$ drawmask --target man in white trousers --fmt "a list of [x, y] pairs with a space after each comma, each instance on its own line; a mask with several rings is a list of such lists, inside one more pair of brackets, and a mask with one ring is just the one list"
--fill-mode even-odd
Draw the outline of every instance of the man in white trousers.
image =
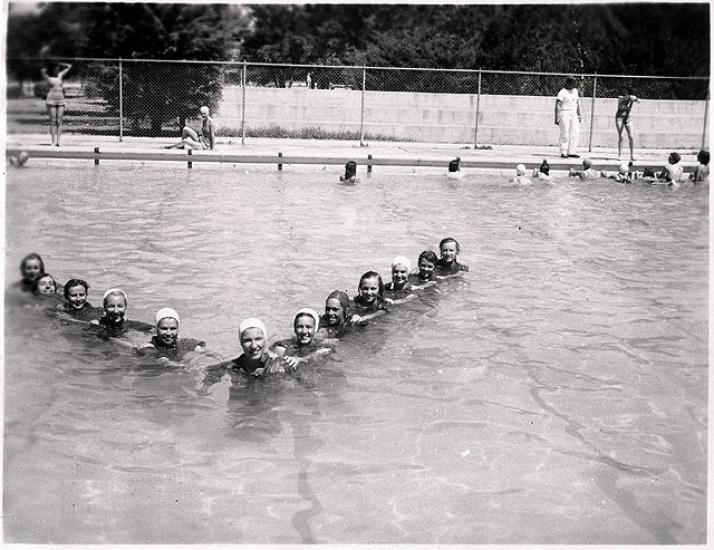
[[559, 91], [555, 105], [555, 124], [560, 126], [560, 137], [559, 141], [561, 158], [567, 158], [569, 157], [576, 158], [580, 157], [576, 153], [579, 137], [579, 129], [582, 116], [578, 96], [577, 83], [574, 77], [567, 77], [564, 88]]

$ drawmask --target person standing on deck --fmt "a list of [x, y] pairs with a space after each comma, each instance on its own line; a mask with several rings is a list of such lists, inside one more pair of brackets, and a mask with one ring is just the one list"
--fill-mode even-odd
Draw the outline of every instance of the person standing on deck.
[[560, 90], [557, 96], [555, 106], [555, 124], [560, 127], [560, 137], [559, 141], [561, 158], [579, 158], [576, 152], [578, 144], [580, 124], [582, 117], [578, 96], [577, 83], [574, 77], [567, 77], [564, 88]]

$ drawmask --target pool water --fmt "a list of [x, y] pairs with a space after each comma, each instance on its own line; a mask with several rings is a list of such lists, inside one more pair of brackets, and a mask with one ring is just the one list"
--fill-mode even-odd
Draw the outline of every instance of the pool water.
[[706, 538], [708, 310], [708, 188], [568, 183], [509, 188], [506, 175], [490, 174], [449, 180], [441, 174], [376, 171], [352, 187], [337, 184], [340, 168], [276, 171], [266, 168], [105, 164], [31, 162], [8, 172], [6, 190], [6, 279], [16, 281], [19, 261], [29, 250], [43, 254], [49, 272], [62, 281], [78, 276], [90, 281], [90, 301], [99, 306], [104, 289], [122, 285], [129, 294], [128, 318], [151, 321], [156, 310], [170, 305], [182, 315], [181, 335], [207, 340], [209, 348], [225, 358], [238, 355], [237, 324], [249, 315], [263, 318], [275, 339], [290, 335], [292, 312], [303, 306], [322, 309], [326, 295], [336, 287], [354, 293], [361, 273], [372, 268], [386, 275], [395, 254], [414, 257], [448, 235], [458, 238], [470, 272], [403, 306], [342, 342], [334, 357], [295, 376], [279, 377], [245, 386], [197, 388], [198, 368], [163, 369], [134, 357], [131, 351], [89, 338], [81, 327], [52, 319], [6, 294], [5, 361], [4, 536], [8, 543], [704, 543]]

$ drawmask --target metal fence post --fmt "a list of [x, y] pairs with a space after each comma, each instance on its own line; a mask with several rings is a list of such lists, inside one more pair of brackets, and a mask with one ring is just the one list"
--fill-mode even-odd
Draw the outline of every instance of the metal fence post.
[[119, 84], [118, 88], [119, 92], [119, 141], [122, 142], [123, 140], [123, 67], [122, 60], [120, 57], [119, 62]]
[[474, 134], [474, 149], [476, 149], [478, 145], [478, 132], [480, 109], [480, 99], [481, 91], [482, 75], [482, 71], [480, 68], [478, 71], [477, 98], [476, 105], [475, 121]]
[[366, 67], [367, 66], [363, 67], [362, 80], [361, 100], [360, 121], [360, 147], [364, 147], [364, 125], [365, 103], [366, 79]]
[[594, 126], [595, 104], [596, 99], [597, 79], [597, 74], [595, 71], [593, 79], [593, 90], [591, 106], [590, 128], [589, 135], [589, 139], [588, 152], [592, 152], [592, 143]]
[[245, 111], [246, 89], [246, 74], [247, 70], [246, 66], [246, 62], [244, 59], [243, 63], [241, 75], [242, 98], [241, 121], [241, 145], [245, 145], [245, 136], [246, 132], [245, 119]]
[[709, 84], [708, 82], [707, 91], [707, 95], [705, 103], [705, 108], [704, 119], [702, 140], [702, 144], [701, 149], [705, 149], [707, 144], [706, 140], [708, 123], [709, 110], [710, 92]]

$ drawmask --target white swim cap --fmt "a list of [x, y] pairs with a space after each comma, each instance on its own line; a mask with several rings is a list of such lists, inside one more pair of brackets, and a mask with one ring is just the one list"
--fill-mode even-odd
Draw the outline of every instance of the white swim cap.
[[241, 338], [243, 333], [247, 330], [251, 328], [257, 328], [261, 330], [265, 339], [267, 340], [268, 336], [266, 328], [263, 322], [256, 318], [249, 318], [240, 323], [239, 328], [239, 339]]
[[629, 169], [629, 167], [627, 163], [624, 162], [619, 165], [619, 173], [622, 174], [627, 174]]
[[122, 296], [123, 296], [125, 303], [129, 304], [128, 303], [127, 295], [125, 291], [119, 288], [111, 288], [104, 293], [103, 298], [103, 302], [106, 301], [107, 297], [111, 295], [112, 294], [118, 294]]
[[155, 320], [156, 326], [162, 319], [169, 318], [175, 319], [180, 324], [180, 319], [178, 313], [174, 309], [170, 308], [162, 308], [156, 313]]
[[208, 106], [203, 106], [200, 108], [200, 112], [203, 114], [204, 114], [208, 115], [210, 111]]
[[304, 315], [310, 316], [314, 319], [315, 327], [315, 331], [317, 331], [319, 326], [319, 317], [317, 313], [313, 309], [309, 308], [302, 308], [295, 313], [293, 320], [293, 324], [298, 317]]
[[526, 166], [523, 164], [521, 163], [516, 166], [516, 170], [518, 175], [525, 175], [526, 173]]
[[406, 267], [407, 271], [411, 271], [411, 265], [409, 259], [404, 256], [397, 256], [393, 259], [392, 263], [392, 267], [396, 266], [397, 265], [402, 265]]

